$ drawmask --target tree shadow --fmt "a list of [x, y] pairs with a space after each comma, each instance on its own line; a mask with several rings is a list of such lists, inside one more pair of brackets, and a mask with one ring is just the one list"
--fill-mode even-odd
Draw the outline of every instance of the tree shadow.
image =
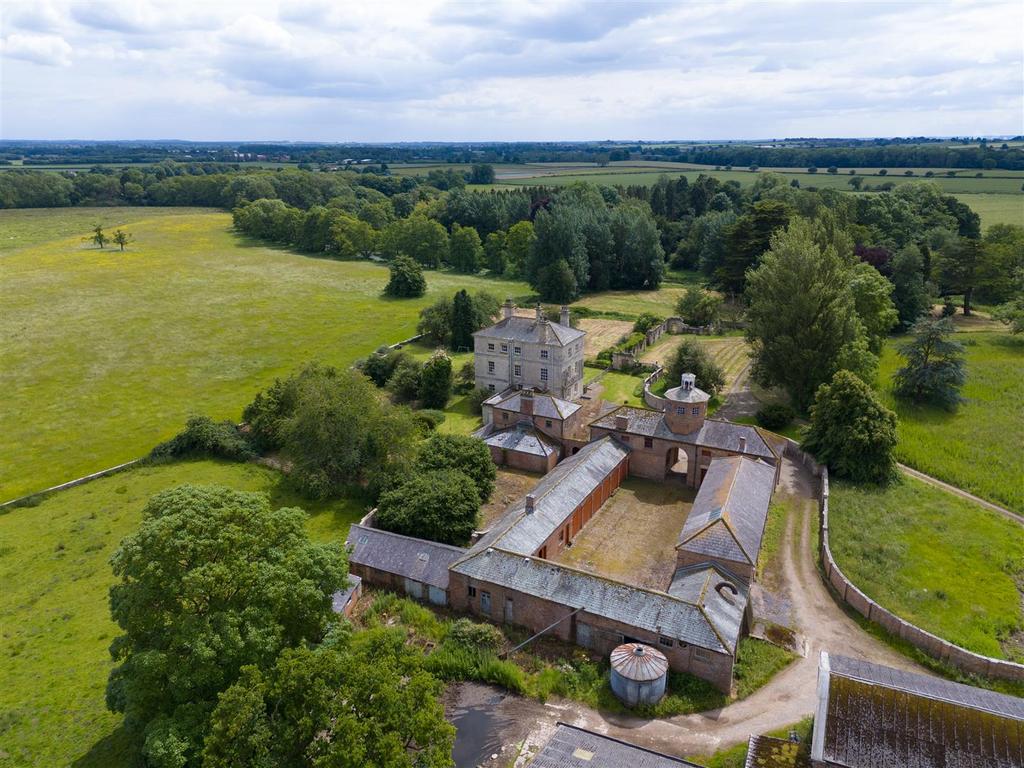
[[78, 758], [71, 764], [73, 768], [110, 768], [115, 765], [121, 768], [143, 768], [144, 763], [135, 743], [124, 725], [119, 725], [115, 730], [95, 743], [86, 754]]

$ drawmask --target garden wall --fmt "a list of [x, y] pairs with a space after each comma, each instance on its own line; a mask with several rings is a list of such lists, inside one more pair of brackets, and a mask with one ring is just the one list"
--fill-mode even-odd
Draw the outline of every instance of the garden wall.
[[844, 602], [862, 616], [934, 658], [947, 663], [968, 674], [1019, 682], [1024, 681], [1024, 665], [975, 653], [949, 642], [902, 619], [875, 602], [849, 581], [835, 562], [830, 549], [829, 536], [829, 481], [827, 468], [820, 465], [811, 457], [800, 449], [794, 441], [787, 440], [786, 454], [789, 458], [800, 463], [820, 479], [818, 494], [820, 517], [820, 538], [822, 567], [825, 581]]
[[693, 326], [686, 324], [680, 317], [670, 317], [646, 331], [644, 339], [629, 349], [612, 352], [612, 369], [619, 370], [632, 368], [639, 364], [638, 358], [646, 349], [657, 341], [666, 333], [671, 335], [690, 334], [705, 335], [713, 333], [714, 325], [700, 326]]

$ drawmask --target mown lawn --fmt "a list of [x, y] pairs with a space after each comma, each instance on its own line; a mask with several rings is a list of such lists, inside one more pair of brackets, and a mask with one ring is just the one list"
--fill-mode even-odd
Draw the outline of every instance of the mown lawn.
[[1021, 449], [1024, 430], [1024, 339], [1001, 332], [958, 333], [955, 339], [966, 346], [967, 381], [962, 393], [966, 400], [954, 413], [897, 401], [891, 394], [891, 376], [902, 364], [902, 358], [895, 352], [902, 339], [889, 340], [881, 359], [878, 388], [887, 405], [895, 410], [899, 418], [897, 456], [901, 462], [1019, 513], [1024, 513], [1024, 453]]
[[[999, 643], [1012, 633], [1024, 631], [1020, 592], [1015, 580], [1024, 583], [1024, 538], [1020, 526], [971, 502], [906, 476], [901, 482], [884, 490], [838, 482], [832, 483], [830, 503], [830, 543], [837, 563], [849, 579], [879, 604], [926, 630], [976, 652], [996, 657], [1013, 656]], [[1024, 659], [1018, 646], [1017, 660]]]
[[[5, 407], [0, 410], [0, 500], [14, 498], [145, 454], [158, 442], [176, 433], [192, 412], [235, 419], [259, 389], [312, 359], [343, 366], [377, 347], [413, 336], [420, 308], [462, 287], [521, 298], [531, 293], [523, 283], [428, 271], [428, 295], [417, 300], [388, 300], [381, 296], [388, 269], [374, 263], [333, 261], [251, 243], [232, 233], [230, 215], [221, 212], [138, 208], [126, 209], [57, 209], [49, 211], [0, 211], [0, 232], [22, 232], [37, 243], [9, 251], [0, 258], [0, 384], [5, 394]], [[82, 242], [92, 220], [123, 223], [136, 239], [127, 252], [101, 251]]]
[[118, 632], [109, 615], [108, 590], [113, 580], [108, 560], [122, 539], [137, 527], [143, 506], [155, 492], [184, 483], [218, 484], [243, 490], [267, 492], [275, 506], [299, 506], [311, 512], [308, 531], [317, 540], [343, 541], [350, 525], [364, 514], [365, 506], [358, 498], [315, 505], [294, 495], [276, 472], [256, 465], [200, 461], [145, 466], [46, 497], [38, 506], [15, 508], [0, 514], [0, 672], [0, 766], [77, 766], [81, 768], [116, 768], [130, 764], [131, 750], [119, 726], [121, 718], [105, 709], [104, 692], [111, 663], [107, 647]]

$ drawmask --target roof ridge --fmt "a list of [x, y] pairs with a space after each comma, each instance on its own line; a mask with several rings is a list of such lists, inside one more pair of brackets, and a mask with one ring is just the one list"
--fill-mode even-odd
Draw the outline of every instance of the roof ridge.
[[469, 552], [467, 548], [457, 546], [397, 533], [380, 528], [365, 526], [359, 523], [354, 523], [350, 525], [349, 535], [355, 529], [363, 531], [368, 531], [386, 536], [391, 536], [410, 541], [423, 543], [431, 546], [461, 552]]

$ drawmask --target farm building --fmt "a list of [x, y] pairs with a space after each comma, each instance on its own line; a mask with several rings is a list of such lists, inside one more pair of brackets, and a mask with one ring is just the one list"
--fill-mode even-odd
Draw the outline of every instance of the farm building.
[[349, 617], [355, 605], [362, 593], [362, 581], [360, 577], [350, 573], [348, 577], [348, 581], [346, 589], [335, 592], [332, 596], [332, 610], [336, 613]]
[[802, 749], [800, 742], [793, 739], [782, 739], [760, 735], [752, 735], [748, 742], [748, 750], [744, 768], [809, 768], [810, 764], [806, 752], [806, 748]]
[[632, 768], [700, 768], [697, 764], [632, 745], [626, 742], [563, 723], [558, 723], [554, 734], [528, 765], [532, 768], [621, 768], [626, 765]]
[[493, 431], [490, 424], [475, 434], [487, 445], [494, 463], [499, 466], [506, 466], [531, 472], [546, 473], [553, 469], [562, 455], [562, 450], [560, 445], [531, 427], [520, 424], [509, 428]]
[[349, 569], [366, 583], [404, 593], [416, 599], [427, 600], [436, 605], [444, 606], [448, 603], [449, 566], [465, 554], [466, 549], [409, 537], [355, 523], [350, 529], [346, 544], [349, 549]]
[[914, 766], [918, 768], [1022, 768], [1024, 764], [1024, 699], [823, 652], [820, 658], [818, 674], [818, 699], [812, 738], [811, 761], [814, 768], [875, 768], [879, 766]]
[[775, 468], [762, 462], [736, 456], [711, 460], [680, 536], [677, 548], [677, 564], [682, 567], [709, 562], [720, 563], [748, 583], [753, 579], [775, 484]]

